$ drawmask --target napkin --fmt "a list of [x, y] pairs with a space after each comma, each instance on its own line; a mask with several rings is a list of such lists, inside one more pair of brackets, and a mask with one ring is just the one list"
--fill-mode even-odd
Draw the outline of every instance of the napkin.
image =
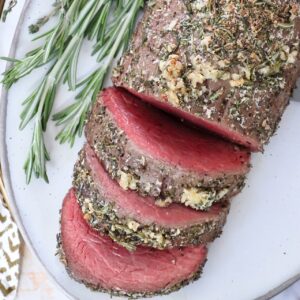
[[[11, 300], [15, 298], [16, 293], [18, 285], [19, 278], [20, 256], [20, 238], [17, 227], [13, 220], [10, 212], [5, 204], [2, 194], [0, 192], [0, 300]], [[3, 185], [0, 177], [0, 191], [4, 192]]]

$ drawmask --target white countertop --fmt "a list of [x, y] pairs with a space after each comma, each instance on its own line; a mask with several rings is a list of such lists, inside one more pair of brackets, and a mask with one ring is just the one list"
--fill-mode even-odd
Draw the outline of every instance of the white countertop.
[[[17, 299], [20, 300], [38, 300], [45, 299], [49, 300], [53, 299], [62, 300], [69, 299], [59, 290], [58, 290], [48, 277], [35, 257], [33, 257], [27, 248], [23, 249], [23, 260], [21, 272], [20, 284]], [[0, 26], [0, 35], [1, 39], [0, 46], [0, 56], [7, 56], [12, 38], [16, 22], [18, 20], [18, 16], [22, 6], [23, 6], [24, 0], [19, 0], [17, 5], [12, 14], [8, 16], [8, 20], [5, 24], [1, 23]], [[274, 300], [300, 300], [300, 282], [298, 282], [288, 290], [273, 299]], [[2, 73], [5, 65], [1, 60], [0, 63], [0, 73]], [[1, 92], [1, 85], [0, 90]]]

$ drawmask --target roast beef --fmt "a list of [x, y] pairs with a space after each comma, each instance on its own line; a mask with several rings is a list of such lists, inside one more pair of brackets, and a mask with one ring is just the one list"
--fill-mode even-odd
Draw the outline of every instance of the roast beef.
[[141, 195], [154, 197], [157, 205], [164, 206], [172, 202], [178, 202], [197, 209], [207, 209], [215, 202], [221, 201], [224, 197], [229, 198], [243, 187], [244, 180], [249, 168], [249, 156], [248, 152], [232, 144], [221, 139], [184, 125], [168, 115], [137, 99], [123, 89], [110, 88], [102, 92], [92, 111], [86, 130], [87, 139], [105, 168], [112, 178], [118, 181], [121, 187], [126, 190], [134, 190]]
[[135, 250], [137, 245], [143, 245], [161, 249], [204, 243], [210, 242], [220, 234], [229, 210], [229, 202], [224, 200], [224, 203], [216, 204], [206, 212], [198, 211], [183, 206], [179, 204], [172, 204], [166, 208], [156, 206], [153, 198], [140, 196], [134, 191], [123, 190], [105, 171], [100, 162], [94, 153], [90, 146], [86, 145], [80, 154], [80, 158], [75, 166], [73, 184], [75, 188], [77, 198], [86, 219], [92, 227], [109, 235], [112, 239], [130, 250]]
[[202, 268], [205, 262], [207, 250], [205, 246], [190, 247], [167, 250], [156, 250], [144, 247], [138, 247], [135, 252], [131, 252], [113, 242], [108, 236], [102, 235], [90, 228], [84, 219], [79, 205], [76, 200], [74, 191], [72, 189], [65, 198], [61, 214], [61, 234], [59, 238], [59, 251], [61, 259], [66, 266], [68, 271], [73, 278], [84, 283], [92, 289], [106, 291], [112, 294], [133, 297], [138, 297], [147, 296], [155, 294], [165, 294], [178, 289], [193, 280], [199, 277]]
[[242, 1], [236, 0], [198, 1], [174, 0], [170, 1], [158, 0], [150, 1], [144, 17], [132, 42], [130, 50], [122, 59], [114, 74], [114, 84], [123, 87], [142, 99], [191, 122], [206, 128], [233, 141], [249, 147], [254, 151], [261, 150], [273, 134], [284, 111], [299, 74], [300, 69], [299, 40], [300, 35], [299, 4], [298, 0], [284, 1], [280, 0], [266, 1]]

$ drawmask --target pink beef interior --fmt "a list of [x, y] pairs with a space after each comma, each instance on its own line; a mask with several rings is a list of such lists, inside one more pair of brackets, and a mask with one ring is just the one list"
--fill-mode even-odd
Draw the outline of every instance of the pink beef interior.
[[127, 191], [121, 188], [118, 183], [111, 179], [104, 169], [96, 155], [89, 145], [85, 145], [85, 149], [86, 159], [93, 178], [98, 187], [105, 196], [107, 202], [114, 202], [118, 209], [120, 216], [130, 217], [145, 225], [154, 224], [167, 228], [182, 228], [210, 221], [218, 220], [220, 214], [223, 213], [223, 209], [221, 205], [217, 204], [210, 208], [208, 212], [197, 211], [178, 204], [172, 204], [166, 208], [157, 207], [153, 198], [139, 196], [138, 193], [129, 190]]
[[183, 249], [161, 250], [156, 250], [144, 247], [139, 247], [135, 252], [131, 252], [113, 242], [109, 237], [100, 235], [89, 227], [83, 217], [75, 196], [74, 190], [71, 190], [64, 200], [61, 219], [61, 228], [62, 246], [65, 254], [68, 267], [71, 272], [76, 279], [84, 281], [95, 286], [107, 289], [121, 290], [129, 292], [154, 292], [173, 285], [191, 277], [205, 261], [206, 257], [207, 251], [205, 246], [189, 247]]
[[177, 108], [173, 106], [169, 103], [156, 98], [153, 96], [138, 92], [125, 86], [124, 86], [129, 92], [141, 99], [169, 113], [179, 117], [186, 120], [191, 123], [206, 129], [211, 132], [223, 137], [235, 143], [243, 145], [248, 148], [252, 151], [257, 152], [262, 150], [262, 145], [256, 140], [237, 131], [231, 130], [230, 127], [220, 123], [211, 121], [188, 113], [183, 110]]
[[130, 140], [144, 152], [155, 158], [188, 170], [210, 175], [224, 173], [242, 174], [247, 172], [249, 157], [247, 151], [238, 149], [232, 144], [221, 139], [191, 128], [186, 126], [167, 115], [152, 107], [138, 100], [133, 96], [123, 90], [111, 88], [104, 91], [102, 95], [103, 103], [106, 107], [119, 126], [126, 134]]

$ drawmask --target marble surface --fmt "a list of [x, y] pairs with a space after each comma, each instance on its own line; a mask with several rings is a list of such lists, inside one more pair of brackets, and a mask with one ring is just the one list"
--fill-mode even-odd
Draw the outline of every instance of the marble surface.
[[70, 299], [66, 296], [59, 290], [57, 288], [47, 276], [40, 264], [37, 260], [25, 246], [23, 250], [23, 260], [21, 268], [22, 269], [21, 274], [16, 300], [65, 300]]
[[[35, 257], [33, 257], [29, 250], [25, 247], [23, 251], [23, 261], [20, 282], [17, 299], [20, 300], [24, 300], [53, 299], [62, 300], [69, 299], [61, 292], [60, 292], [47, 276], [46, 274]], [[0, 47], [0, 56], [4, 56], [8, 54], [9, 47], [18, 15], [19, 12], [24, 0], [19, 0], [19, 4], [10, 16], [5, 24], [0, 23], [0, 34], [1, 38]], [[297, 283], [280, 295], [276, 296], [273, 300], [295, 300], [300, 299], [300, 283]], [[0, 73], [2, 73], [4, 65], [1, 61], [0, 64]]]

